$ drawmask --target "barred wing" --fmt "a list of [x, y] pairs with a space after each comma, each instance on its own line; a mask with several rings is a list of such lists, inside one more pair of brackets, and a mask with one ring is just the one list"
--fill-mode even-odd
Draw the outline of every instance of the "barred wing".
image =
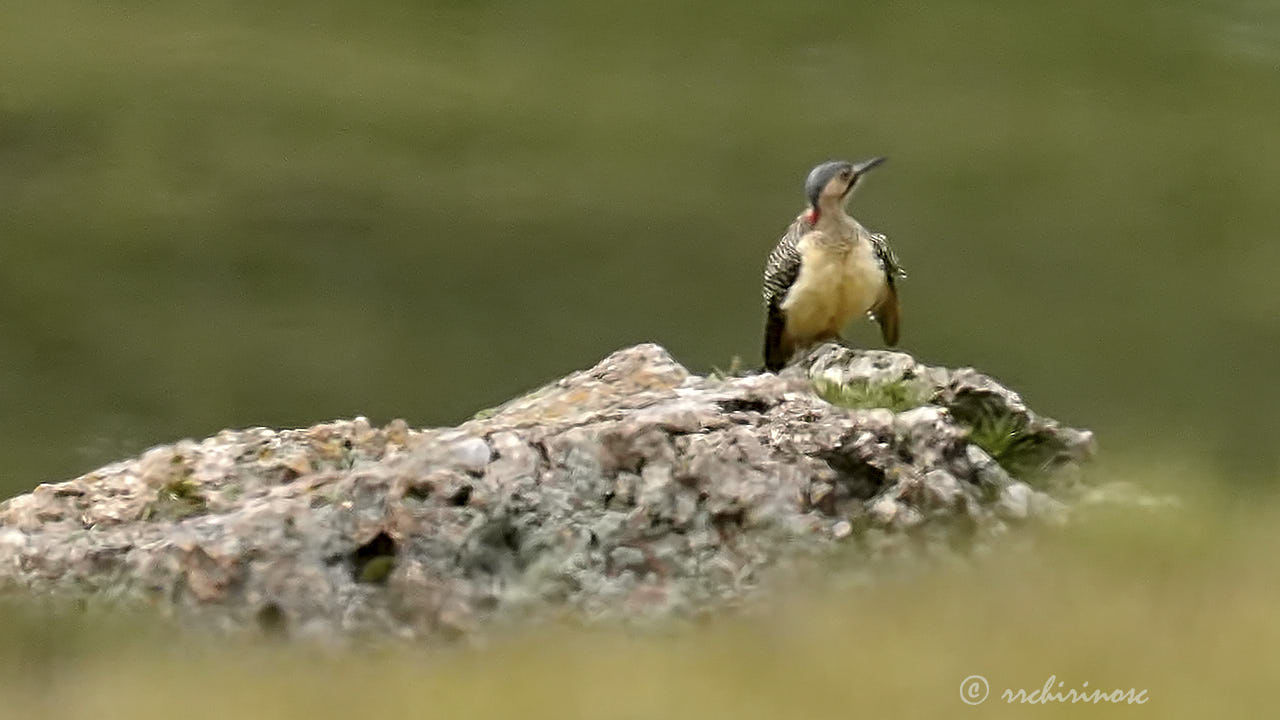
[[766, 314], [764, 345], [764, 357], [766, 369], [775, 371], [781, 369], [789, 358], [791, 349], [784, 346], [785, 318], [780, 307], [800, 273], [801, 257], [798, 247], [801, 237], [813, 227], [802, 215], [794, 221], [769, 256], [764, 271], [762, 293]]
[[897, 345], [900, 334], [900, 306], [896, 288], [896, 278], [906, 279], [907, 274], [888, 242], [885, 235], [877, 233], [869, 233], [869, 239], [886, 277], [886, 292], [880, 302], [871, 309], [870, 313], [880, 326], [883, 340], [889, 346]]

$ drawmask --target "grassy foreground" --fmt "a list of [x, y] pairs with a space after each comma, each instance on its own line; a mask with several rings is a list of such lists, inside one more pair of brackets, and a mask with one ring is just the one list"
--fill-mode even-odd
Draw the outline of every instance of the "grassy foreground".
[[[1136, 509], [1098, 514], [1080, 527], [1044, 534], [1033, 552], [1009, 547], [970, 566], [949, 568], [868, 588], [828, 579], [789, 585], [785, 598], [746, 616], [648, 635], [607, 629], [549, 628], [472, 647], [430, 653], [406, 648], [338, 651], [271, 643], [177, 639], [153, 622], [103, 621], [75, 614], [11, 613], [0, 622], [0, 707], [5, 717], [26, 718], [259, 718], [436, 717], [448, 718], [885, 717], [1192, 717], [1253, 715], [1271, 707], [1275, 649], [1280, 637], [1280, 574], [1270, 557], [1280, 537], [1277, 502], [1257, 503], [1246, 509], [1198, 499], [1164, 515]], [[1145, 705], [1066, 704], [1010, 705], [1000, 698], [1003, 689], [1035, 691], [1052, 676], [1064, 684], [1054, 690], [1146, 690]], [[977, 708], [960, 701], [960, 682], [973, 674], [987, 678], [991, 695]]]

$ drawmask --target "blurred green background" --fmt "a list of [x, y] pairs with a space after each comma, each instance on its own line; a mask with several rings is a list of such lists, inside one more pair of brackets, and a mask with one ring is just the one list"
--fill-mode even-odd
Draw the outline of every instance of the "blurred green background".
[[[801, 205], [801, 182], [810, 165], [830, 157], [891, 156], [854, 201], [855, 215], [892, 238], [911, 276], [904, 289], [904, 347], [928, 362], [977, 366], [1019, 389], [1034, 408], [1099, 431], [1105, 449], [1210, 467], [1228, 492], [1274, 476], [1280, 296], [1275, 290], [1280, 176], [1280, 4], [1257, 2], [791, 2], [762, 7], [730, 2], [300, 2], [11, 0], [0, 6], [0, 403], [0, 496], [74, 475], [153, 444], [245, 425], [299, 426], [338, 416], [404, 417], [416, 425], [448, 424], [635, 341], [658, 341], [696, 371], [727, 365], [734, 354], [757, 364], [761, 321], [757, 288], [763, 257]], [[861, 327], [849, 339], [873, 344], [873, 327]]]

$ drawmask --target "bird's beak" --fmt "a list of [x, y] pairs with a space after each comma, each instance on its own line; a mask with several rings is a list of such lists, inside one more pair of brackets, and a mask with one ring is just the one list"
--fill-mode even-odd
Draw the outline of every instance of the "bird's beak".
[[854, 164], [853, 171], [855, 177], [863, 174], [883, 163], [888, 158], [884, 157], [876, 157]]
[[855, 187], [859, 182], [865, 173], [884, 162], [888, 158], [882, 157], [876, 157], [854, 164], [852, 168], [852, 174], [848, 185], [844, 193], [845, 198], [849, 197]]

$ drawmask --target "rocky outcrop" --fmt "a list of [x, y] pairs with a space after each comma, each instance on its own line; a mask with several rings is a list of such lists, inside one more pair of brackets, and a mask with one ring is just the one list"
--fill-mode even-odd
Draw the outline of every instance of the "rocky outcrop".
[[496, 623], [565, 613], [578, 618], [671, 616], [701, 613], [743, 599], [776, 566], [835, 547], [852, 547], [840, 561], [857, 563], [903, 546], [935, 546], [954, 553], [970, 552], [1024, 522], [1068, 518], [1072, 467], [1092, 454], [1092, 436], [1035, 414], [1012, 392], [979, 372], [925, 366], [904, 354], [823, 346], [782, 374], [696, 377], [656, 345], [638, 345], [453, 428], [417, 430], [398, 420], [379, 428], [360, 418], [295, 430], [228, 430], [201, 441], [185, 440], [0, 503], [0, 584], [12, 590], [152, 605], [187, 619], [230, 629], [260, 628], [328, 638], [352, 632], [431, 638], [456, 636]]

